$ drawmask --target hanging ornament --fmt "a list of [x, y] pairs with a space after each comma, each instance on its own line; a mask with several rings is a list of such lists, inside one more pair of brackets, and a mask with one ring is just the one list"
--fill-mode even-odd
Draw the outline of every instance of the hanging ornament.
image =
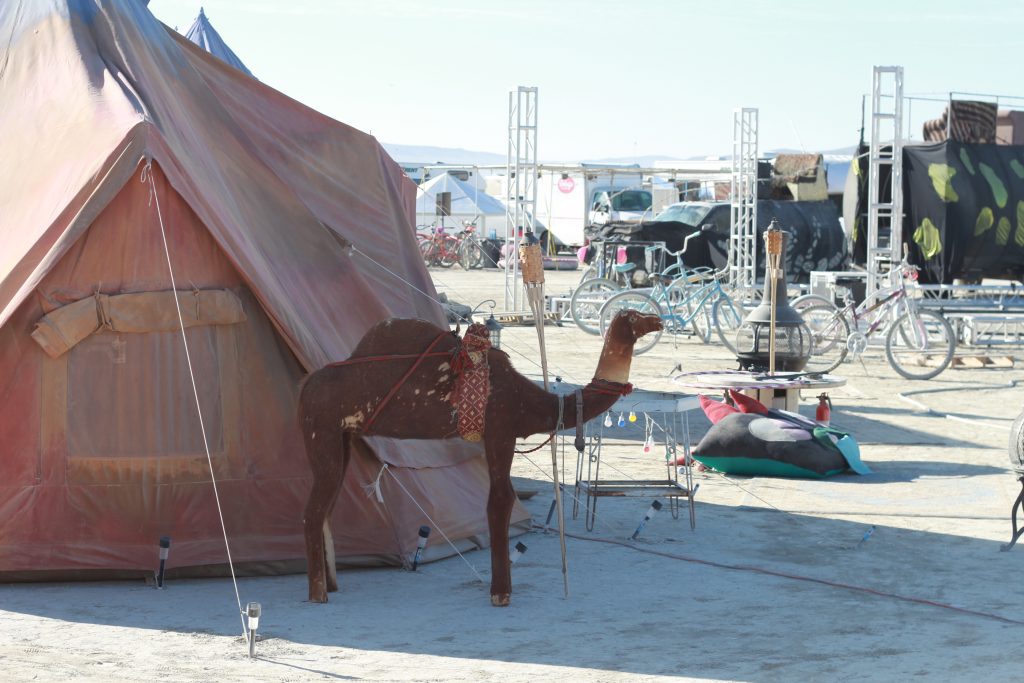
[[649, 435], [646, 440], [644, 444], [643, 451], [645, 453], [649, 453], [653, 446], [653, 435]]
[[625, 421], [624, 417], [622, 413], [620, 413], [620, 414], [617, 421], [617, 426], [620, 427], [624, 427], [625, 425]]
[[637, 417], [635, 413], [636, 412], [630, 411], [628, 418], [628, 419], [630, 423], [634, 423], [637, 421]]
[[612, 418], [610, 412], [606, 412], [605, 416], [604, 423], [603, 423], [605, 427], [611, 427], [613, 423]]

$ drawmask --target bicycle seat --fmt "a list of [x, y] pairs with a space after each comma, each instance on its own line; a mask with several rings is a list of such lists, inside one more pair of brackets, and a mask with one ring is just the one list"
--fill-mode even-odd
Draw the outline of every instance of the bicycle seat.
[[652, 282], [657, 282], [663, 285], [667, 285], [671, 284], [675, 280], [672, 276], [659, 273], [652, 273], [649, 277]]
[[624, 263], [622, 264], [616, 264], [613, 266], [613, 270], [618, 273], [627, 273], [635, 269], [636, 265], [632, 263]]

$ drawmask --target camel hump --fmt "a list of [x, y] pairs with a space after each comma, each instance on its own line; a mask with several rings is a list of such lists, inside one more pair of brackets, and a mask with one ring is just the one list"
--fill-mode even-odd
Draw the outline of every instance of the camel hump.
[[[396, 354], [411, 354], [423, 351], [440, 335], [448, 331], [432, 323], [417, 319], [390, 318], [372, 326], [358, 343], [350, 358], [356, 358], [370, 356]], [[451, 341], [443, 340], [434, 348], [439, 351], [452, 348], [454, 341], [454, 335]]]

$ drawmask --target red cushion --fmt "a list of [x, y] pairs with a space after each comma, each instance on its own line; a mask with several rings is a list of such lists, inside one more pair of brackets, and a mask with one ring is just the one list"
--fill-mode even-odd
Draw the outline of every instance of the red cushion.
[[755, 413], [768, 415], [768, 408], [758, 400], [731, 389], [730, 388], [729, 393], [739, 412], [744, 413]]
[[724, 402], [715, 400], [701, 394], [699, 399], [702, 409], [713, 424], [717, 423], [728, 415], [738, 412], [736, 408]]

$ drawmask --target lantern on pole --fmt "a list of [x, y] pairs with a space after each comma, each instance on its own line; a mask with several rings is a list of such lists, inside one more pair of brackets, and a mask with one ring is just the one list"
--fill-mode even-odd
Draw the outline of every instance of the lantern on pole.
[[[520, 265], [527, 298], [533, 314], [539, 342], [544, 389], [549, 390], [548, 372], [544, 334], [544, 280], [543, 259], [540, 244], [533, 232], [528, 230], [525, 235], [519, 249]], [[557, 510], [561, 551], [564, 592], [567, 598], [569, 593], [564, 525], [564, 512], [562, 503], [557, 460], [557, 444], [553, 437], [550, 442], [551, 447], [555, 501]]]
[[501, 349], [501, 334], [503, 327], [494, 316], [493, 311], [496, 305], [495, 299], [487, 299], [478, 304], [471, 313], [470, 318], [485, 304], [490, 306], [491, 311], [489, 316], [483, 323], [487, 331], [489, 340], [492, 348]]

